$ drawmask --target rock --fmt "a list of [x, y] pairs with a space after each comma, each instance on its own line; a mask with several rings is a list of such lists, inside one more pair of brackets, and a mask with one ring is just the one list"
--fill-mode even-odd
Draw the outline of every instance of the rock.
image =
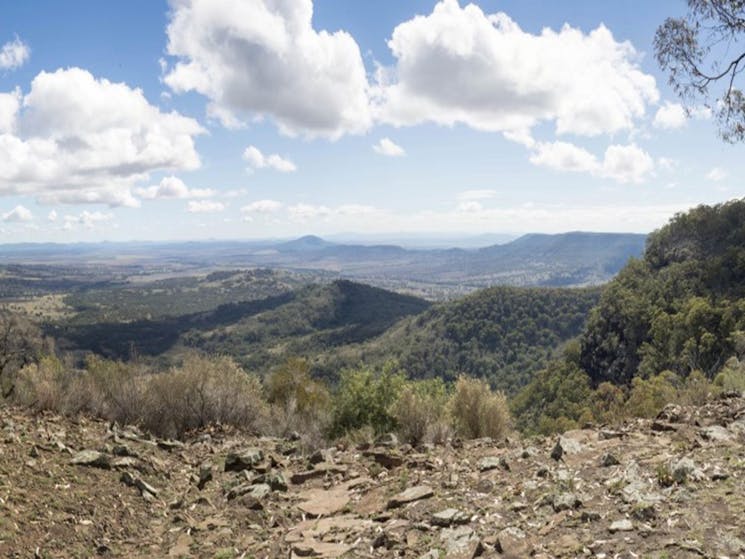
[[677, 429], [676, 427], [667, 423], [655, 420], [650, 427], [652, 431], [661, 432], [667, 432], [676, 431]]
[[564, 534], [550, 544], [549, 548], [554, 556], [563, 557], [575, 557], [579, 556], [583, 546], [574, 534]]
[[700, 429], [699, 434], [707, 441], [724, 443], [733, 441], [734, 437], [729, 430], [719, 425], [713, 425]]
[[162, 449], [168, 451], [179, 450], [185, 448], [184, 443], [174, 440], [157, 440], [157, 446]]
[[617, 520], [611, 523], [609, 530], [612, 533], [629, 531], [633, 531], [634, 529], [633, 523], [627, 519], [620, 519], [622, 520]]
[[350, 495], [345, 491], [332, 489], [327, 491], [321, 490], [313, 490], [300, 496], [307, 500], [298, 504], [298, 508], [303, 512], [313, 517], [333, 515], [343, 510], [350, 503]]
[[479, 540], [473, 529], [468, 526], [460, 526], [455, 528], [446, 528], [441, 531], [440, 538], [445, 547], [448, 558], [456, 555], [459, 557], [473, 557], [473, 547], [479, 545]]
[[117, 457], [110, 460], [110, 467], [113, 469], [120, 469], [133, 468], [137, 467], [138, 463], [138, 459], [128, 456], [124, 456], [122, 457]]
[[371, 457], [375, 460], [375, 462], [388, 469], [392, 469], [403, 465], [404, 461], [402, 457], [396, 453], [384, 451], [369, 451], [363, 454], [366, 456]]
[[620, 465], [620, 461], [616, 457], [616, 456], [610, 453], [605, 453], [602, 457], [600, 461], [600, 467], [609, 467], [617, 465]]
[[666, 421], [672, 423], [679, 423], [684, 421], [685, 417], [682, 406], [676, 404], [670, 403], [665, 406], [659, 413], [656, 419]]
[[672, 478], [675, 483], [682, 484], [689, 480], [698, 480], [706, 476], [702, 473], [696, 466], [692, 459], [685, 457], [674, 463], [670, 469]]
[[432, 525], [443, 527], [448, 527], [454, 524], [464, 524], [468, 523], [470, 519], [468, 515], [456, 509], [449, 508], [433, 514], [431, 521]]
[[312, 453], [309, 458], [309, 463], [312, 465], [318, 464], [326, 461], [327, 457], [325, 451], [319, 449]]
[[79, 452], [71, 459], [70, 463], [73, 465], [78, 465], [101, 468], [104, 469], [110, 469], [111, 465], [109, 457], [103, 453], [93, 450], [85, 450], [80, 452]]
[[261, 449], [256, 448], [252, 448], [238, 454], [239, 453], [229, 453], [226, 457], [225, 462], [224, 471], [229, 472], [227, 471], [239, 472], [248, 469], [253, 469], [264, 461], [264, 455]]
[[288, 490], [287, 482], [283, 474], [275, 471], [270, 473], [259, 476], [256, 481], [260, 483], [264, 483], [270, 486], [273, 491], [281, 491], [283, 492]]
[[495, 469], [500, 467], [500, 458], [496, 456], [488, 456], [481, 459], [477, 464], [478, 470], [482, 472]]
[[529, 557], [531, 550], [531, 546], [527, 536], [522, 530], [516, 527], [509, 527], [500, 531], [497, 536], [496, 547], [497, 551], [505, 556], [517, 558], [520, 557]]
[[272, 489], [270, 485], [262, 483], [252, 485], [249, 495], [255, 499], [259, 500], [264, 498], [270, 494]]
[[135, 476], [125, 470], [120, 477], [120, 481], [124, 483], [125, 485], [139, 489], [143, 497], [147, 499], [150, 497], [156, 497], [158, 493], [158, 490], [137, 476]]
[[573, 493], [566, 492], [553, 495], [552, 504], [554, 511], [558, 512], [566, 510], [573, 510], [580, 507], [582, 504], [581, 500]]
[[601, 429], [598, 434], [598, 438], [601, 440], [607, 440], [619, 438], [623, 438], [624, 434], [622, 431], [619, 431], [607, 429]]
[[399, 507], [411, 502], [431, 497], [434, 493], [433, 489], [429, 486], [425, 485], [420, 485], [409, 488], [393, 497], [389, 500], [386, 508], [390, 509]]
[[351, 547], [346, 544], [330, 542], [321, 542], [313, 540], [306, 540], [293, 545], [292, 550], [294, 555], [298, 557], [315, 557], [325, 559], [334, 559], [341, 556], [350, 551]]
[[551, 458], [557, 461], [561, 460], [563, 456], [564, 452], [564, 450], [560, 443], [560, 439], [559, 441], [558, 439], [552, 450], [550, 454]]

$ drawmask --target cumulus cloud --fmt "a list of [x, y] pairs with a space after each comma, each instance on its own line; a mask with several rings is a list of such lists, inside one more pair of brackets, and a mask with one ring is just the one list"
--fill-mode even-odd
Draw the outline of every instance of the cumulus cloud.
[[96, 78], [79, 67], [39, 73], [31, 83], [30, 91], [24, 96], [18, 91], [1, 94], [0, 101], [0, 195], [24, 194], [36, 196], [41, 203], [90, 203], [136, 206], [140, 203], [132, 194], [132, 187], [148, 179], [149, 173], [158, 170], [190, 170], [199, 167], [200, 163], [193, 139], [204, 131], [196, 121], [174, 112], [164, 113], [147, 101], [141, 90], [131, 88], [126, 84]]
[[480, 212], [484, 209], [483, 204], [475, 200], [466, 200], [458, 203], [457, 210], [460, 212], [469, 213], [473, 213]]
[[33, 214], [27, 208], [22, 205], [17, 205], [14, 209], [2, 215], [2, 220], [5, 222], [28, 222], [33, 220]]
[[96, 225], [112, 221], [114, 218], [113, 214], [96, 211], [92, 212], [86, 210], [77, 215], [68, 214], [63, 217], [64, 224], [63, 227], [66, 230], [71, 230], [79, 227], [83, 227], [87, 229], [92, 229], [96, 227]]
[[391, 140], [386, 137], [381, 139], [378, 143], [373, 145], [373, 150], [377, 153], [385, 156], [396, 157], [405, 156], [405, 150], [400, 146], [395, 143]]
[[530, 162], [536, 165], [567, 172], [585, 172], [601, 178], [609, 178], [622, 183], [639, 183], [644, 181], [654, 169], [654, 160], [645, 151], [634, 144], [624, 145], [612, 145], [607, 148], [601, 161], [595, 155], [581, 147], [565, 142], [549, 142], [545, 143], [537, 143], [534, 153], [530, 157]]
[[177, 58], [176, 64], [165, 72], [164, 81], [175, 93], [195, 91], [209, 98], [208, 113], [229, 127], [241, 126], [248, 119], [264, 116], [273, 118], [284, 134], [336, 138], [344, 134], [365, 131], [371, 124], [367, 77], [359, 48], [352, 36], [343, 31], [318, 31], [312, 27], [313, 0], [171, 0], [171, 15], [167, 30], [169, 55]]
[[199, 200], [195, 201], [188, 201], [187, 210], [190, 213], [214, 213], [223, 211], [226, 206], [220, 202], [209, 200]]
[[653, 121], [653, 125], [658, 128], [667, 129], [677, 129], [686, 125], [687, 121], [687, 115], [684, 108], [681, 104], [667, 101], [657, 110]]
[[189, 199], [210, 198], [217, 193], [212, 189], [200, 189], [190, 188], [180, 179], [174, 176], [163, 177], [158, 185], [153, 185], [148, 187], [135, 189], [135, 193], [144, 199]]
[[58, 217], [56, 210], [52, 210], [48, 213], [47, 220], [51, 222], [56, 222]]
[[283, 158], [277, 154], [265, 155], [257, 148], [252, 145], [244, 149], [243, 158], [248, 163], [252, 169], [260, 169], [269, 168], [280, 172], [287, 173], [296, 171], [297, 169], [294, 163], [287, 159]]
[[240, 211], [244, 214], [272, 214], [278, 212], [284, 205], [280, 202], [275, 200], [265, 199], [255, 201], [240, 208]]
[[315, 205], [300, 203], [289, 207], [288, 212], [291, 220], [303, 222], [315, 218], [328, 216], [332, 213], [332, 209], [323, 205]]
[[706, 176], [707, 180], [714, 182], [719, 182], [726, 179], [729, 175], [726, 170], [720, 167], [714, 167], [708, 172]]
[[6, 43], [0, 48], [0, 69], [5, 70], [13, 70], [22, 66], [30, 57], [30, 50], [27, 44], [26, 44], [17, 37], [14, 40]]
[[380, 69], [377, 105], [378, 118], [395, 125], [408, 125], [427, 122], [449, 125], [463, 123], [475, 129], [506, 132], [515, 138], [531, 139], [527, 131], [541, 121], [552, 121], [558, 134], [568, 133], [591, 136], [632, 129], [636, 119], [644, 116], [647, 104], [656, 103], [659, 97], [654, 77], [643, 72], [638, 65], [638, 55], [630, 42], [618, 42], [603, 24], [588, 34], [567, 25], [556, 31], [547, 28], [536, 34], [525, 32], [506, 13], [486, 14], [474, 3], [461, 7], [457, 0], [441, 0], [430, 15], [416, 17], [397, 25], [388, 44], [396, 60], [394, 67]]

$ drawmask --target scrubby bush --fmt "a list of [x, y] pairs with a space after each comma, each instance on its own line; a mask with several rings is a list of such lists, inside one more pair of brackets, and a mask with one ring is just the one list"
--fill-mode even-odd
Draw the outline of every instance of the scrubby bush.
[[654, 417], [666, 404], [678, 401], [679, 389], [681, 382], [680, 378], [674, 373], [670, 371], [665, 371], [646, 380], [639, 377], [634, 377], [626, 408], [628, 414], [639, 417]]
[[333, 398], [331, 436], [339, 436], [350, 431], [369, 426], [378, 434], [395, 431], [397, 424], [396, 419], [392, 412], [392, 408], [406, 382], [404, 375], [396, 370], [393, 365], [387, 365], [380, 373], [367, 369], [352, 369], [341, 372], [338, 386]]
[[406, 383], [393, 407], [392, 412], [398, 426], [397, 432], [401, 440], [415, 446], [423, 442], [442, 443], [447, 436], [449, 429], [446, 407], [448, 400], [448, 394], [444, 383], [440, 378], [422, 381], [414, 381]]
[[717, 389], [728, 392], [733, 391], [742, 393], [745, 392], [745, 362], [741, 361], [736, 357], [733, 357], [728, 360], [723, 368], [715, 377], [713, 383]]
[[456, 382], [449, 406], [454, 428], [459, 435], [468, 438], [490, 437], [496, 439], [504, 436], [510, 426], [511, 419], [506, 398], [502, 392], [493, 392], [487, 383], [483, 380], [460, 376]]
[[179, 437], [190, 430], [217, 423], [228, 424], [255, 431], [268, 414], [259, 378], [245, 372], [229, 357], [207, 357], [192, 355], [186, 358], [181, 366], [168, 372], [150, 376], [147, 385], [147, 398], [143, 400], [145, 410], [141, 420], [144, 427], [157, 435]]
[[86, 361], [84, 375], [84, 382], [81, 386], [81, 390], [85, 390], [90, 396], [87, 411], [94, 414], [122, 424], [137, 423], [141, 421], [147, 388], [142, 367], [136, 364], [107, 360], [100, 357], [91, 355]]
[[[82, 402], [76, 397], [81, 395], [82, 384], [80, 374], [68, 368], [58, 359], [52, 356], [48, 356], [40, 359], [38, 363], [33, 363], [25, 366], [18, 372], [15, 383], [14, 402], [28, 408], [38, 411], [50, 410], [65, 413], [80, 411], [87, 408], [90, 404], [88, 397]], [[74, 404], [75, 399], [80, 403]]]

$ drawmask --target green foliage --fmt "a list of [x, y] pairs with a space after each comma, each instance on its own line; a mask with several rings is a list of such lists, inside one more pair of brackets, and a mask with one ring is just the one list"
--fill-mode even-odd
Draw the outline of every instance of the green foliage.
[[370, 369], [349, 369], [342, 372], [333, 400], [331, 436], [339, 436], [347, 432], [369, 426], [378, 434], [395, 431], [397, 424], [392, 408], [406, 383], [405, 375], [397, 370], [390, 364], [377, 373]]
[[[520, 430], [529, 433], [541, 433], [546, 434], [574, 428], [593, 416], [593, 395], [590, 385], [589, 377], [570, 359], [552, 361], [548, 367], [537, 374], [531, 383], [512, 400], [512, 410]], [[615, 400], [615, 394], [611, 400]]]
[[460, 376], [456, 382], [449, 406], [454, 427], [457, 433], [466, 438], [490, 437], [496, 439], [504, 436], [511, 425], [511, 416], [505, 395], [500, 391], [492, 391], [488, 384], [482, 379], [476, 379]]
[[659, 374], [646, 379], [639, 377], [633, 379], [630, 393], [626, 408], [629, 414], [640, 417], [655, 417], [665, 405], [678, 400], [678, 393], [681, 382], [680, 378], [674, 373], [670, 371], [664, 371]]
[[530, 381], [534, 372], [545, 366], [559, 346], [580, 333], [589, 309], [598, 301], [599, 291], [595, 289], [561, 289], [495, 287], [485, 289], [453, 302], [438, 305], [418, 316], [404, 320], [381, 337], [363, 348], [364, 358], [373, 362], [377, 359], [395, 357], [412, 378], [438, 377], [452, 383], [460, 374], [486, 379], [492, 386], [513, 393]]
[[649, 236], [644, 259], [632, 261], [604, 290], [598, 305], [592, 312], [581, 339], [582, 347], [580, 362], [595, 386], [605, 381], [629, 385], [636, 374], [648, 377], [664, 370], [669, 370], [684, 378], [694, 370], [699, 370], [708, 378], [712, 378], [730, 356], [736, 353], [736, 333], [745, 329], [745, 199], [713, 206], [701, 206], [683, 214], [676, 215], [669, 224]]
[[726, 392], [736, 392], [745, 393], [745, 362], [741, 361], [736, 357], [731, 357], [714, 379], [713, 384], [719, 389]]

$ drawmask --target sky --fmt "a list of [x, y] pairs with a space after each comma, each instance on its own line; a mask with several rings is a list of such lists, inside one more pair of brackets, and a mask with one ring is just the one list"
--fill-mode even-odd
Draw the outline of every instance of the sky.
[[680, 211], [702, 203], [716, 203], [745, 195], [743, 146], [722, 143], [707, 107], [699, 105], [686, 115], [655, 61], [652, 44], [655, 30], [667, 17], [686, 13], [683, 0], [550, 1], [368, 0], [77, 0], [4, 2], [0, 10], [0, 243], [281, 238], [310, 234], [463, 234], [592, 231], [650, 232]]

